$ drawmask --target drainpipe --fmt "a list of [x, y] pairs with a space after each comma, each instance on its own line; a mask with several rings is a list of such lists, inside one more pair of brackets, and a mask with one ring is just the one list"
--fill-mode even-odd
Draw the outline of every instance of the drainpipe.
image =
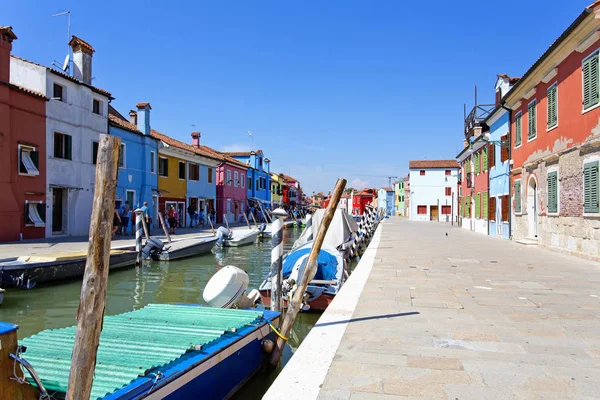
[[[508, 130], [508, 138], [507, 138], [509, 146], [508, 149], [508, 183], [509, 183], [508, 188], [508, 195], [509, 203], [511, 200], [512, 185], [511, 178], [511, 167], [510, 163], [512, 159], [512, 146], [511, 142], [512, 134], [512, 109], [505, 106], [505, 101], [500, 102], [500, 106], [508, 112], [509, 119]], [[512, 239], [512, 214], [509, 207], [508, 219], [509, 235], [509, 239]]]

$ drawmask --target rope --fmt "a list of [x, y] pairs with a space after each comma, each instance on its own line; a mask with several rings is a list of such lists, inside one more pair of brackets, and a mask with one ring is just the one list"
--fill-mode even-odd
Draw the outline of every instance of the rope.
[[[14, 359], [13, 366], [13, 376], [8, 379], [13, 380], [20, 384], [25, 384], [27, 380], [18, 376], [16, 371], [17, 365], [17, 361], [18, 360]], [[21, 359], [21, 347], [17, 346], [16, 352], [16, 356]], [[24, 374], [22, 375], [25, 376], [25, 375], [22, 370], [20, 371]]]
[[263, 318], [278, 337], [285, 341], [287, 341], [290, 339], [287, 337], [283, 336], [280, 332], [272, 323], [269, 319], [263, 316]]

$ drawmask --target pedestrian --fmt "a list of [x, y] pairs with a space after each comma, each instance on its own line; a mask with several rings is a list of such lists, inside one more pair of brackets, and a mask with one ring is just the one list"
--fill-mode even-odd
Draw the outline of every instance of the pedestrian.
[[202, 210], [200, 210], [198, 214], [198, 219], [197, 228], [200, 224], [201, 225], [204, 227], [205, 224], [204, 219], [204, 215]]
[[[194, 205], [190, 203], [189, 207], [188, 205], [187, 211], [190, 217], [190, 228], [194, 227], [194, 223], [196, 220], [196, 216], [197, 218], [195, 207]], [[197, 226], [197, 221], [196, 224]]]
[[129, 222], [129, 210], [130, 210], [128, 201], [127, 201], [123, 204], [122, 204], [119, 210], [119, 214], [121, 221], [121, 226], [120, 230], [121, 234], [127, 236], [127, 230]]
[[116, 239], [119, 235], [118, 233], [120, 229], [121, 219], [119, 215], [119, 211], [115, 206], [113, 217], [113, 222], [112, 239]]
[[142, 210], [143, 214], [143, 216], [146, 220], [149, 231], [151, 226], [152, 220], [151, 216], [149, 212], [148, 203], [146, 202], [144, 202], [142, 207], [140, 209]]
[[175, 214], [175, 210], [174, 206], [171, 206], [168, 210], [167, 216], [168, 216], [169, 229], [169, 233], [171, 234], [175, 234], [176, 219]]

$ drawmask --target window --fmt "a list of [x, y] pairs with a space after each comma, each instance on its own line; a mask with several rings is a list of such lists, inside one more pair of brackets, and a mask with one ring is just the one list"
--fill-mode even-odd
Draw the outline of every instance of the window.
[[65, 102], [64, 93], [64, 87], [56, 83], [54, 83], [53, 86], [53, 99], [54, 99]]
[[185, 169], [186, 163], [183, 161], [178, 161], [178, 178], [181, 180], [185, 180], [186, 176], [186, 167]]
[[549, 213], [558, 213], [558, 181], [557, 179], [558, 175], [557, 171], [553, 171], [548, 173], [547, 182], [548, 198], [548, 202], [547, 207]]
[[248, 184], [247, 186], [248, 190], [252, 190], [252, 179], [249, 175], [248, 178]]
[[489, 221], [496, 221], [496, 217], [495, 213], [496, 207], [496, 198], [494, 197], [490, 197], [489, 200], [489, 206], [488, 210], [487, 217]]
[[451, 174], [451, 170], [445, 170], [445, 174], [446, 176], [450, 176]]
[[555, 84], [549, 87], [547, 93], [547, 99], [548, 103], [547, 108], [547, 126], [548, 130], [552, 129], [558, 125], [558, 120], [557, 97], [557, 82]]
[[490, 144], [488, 148], [488, 161], [490, 168], [495, 166], [495, 146], [494, 144]]
[[474, 170], [475, 174], [479, 174], [481, 172], [480, 157], [480, 153], [476, 153], [474, 156]]
[[25, 201], [26, 208], [25, 219], [25, 225], [32, 227], [45, 227], [46, 210], [46, 206], [40, 201]]
[[481, 193], [476, 193], [475, 196], [475, 218], [480, 218], [481, 216]]
[[520, 112], [516, 114], [515, 119], [515, 147], [519, 147], [522, 143], [522, 113]]
[[598, 182], [598, 173], [599, 161], [584, 164], [584, 212], [589, 213], [598, 213], [599, 209]]
[[422, 215], [426, 215], [427, 213], [427, 206], [425, 205], [418, 205], [417, 208], [417, 214]]
[[534, 100], [528, 105], [528, 141], [535, 139], [537, 135], [537, 123], [536, 108], [537, 102], [538, 101]]
[[18, 147], [19, 155], [18, 153], [19, 161], [19, 174], [24, 175], [35, 176], [39, 176], [39, 152], [35, 151], [35, 148], [26, 146], [19, 145]]
[[244, 188], [245, 188], [245, 174], [242, 173], [241, 176], [240, 180], [241, 184], [241, 187]]
[[421, 176], [425, 176], [426, 173], [425, 170], [420, 170], [420, 174]]
[[93, 110], [92, 110], [94, 114], [102, 115], [102, 104], [99, 100], [93, 99]]
[[167, 158], [159, 157], [159, 161], [158, 170], [159, 176], [164, 177], [168, 177], [168, 160]]
[[451, 196], [452, 194], [452, 188], [450, 187], [446, 187], [445, 190], [445, 195], [447, 196]]
[[231, 179], [232, 173], [231, 175], [231, 170], [227, 170], [226, 175], [226, 183], [228, 186], [232, 186], [231, 185], [232, 177]]
[[449, 205], [442, 205], [442, 211], [441, 209], [442, 215], [450, 215], [451, 213], [451, 206]]
[[519, 181], [521, 180], [515, 181], [514, 187], [515, 199], [515, 213], [521, 213], [522, 211], [521, 198], [521, 181]]
[[56, 132], [54, 134], [54, 157], [62, 159], [72, 160], [72, 136]]
[[237, 187], [239, 186], [239, 175], [238, 171], [234, 171], [234, 186]]
[[209, 167], [208, 170], [208, 183], [212, 183], [213, 181], [213, 169]]
[[[501, 147], [501, 162], [504, 162], [509, 160], [509, 148], [507, 147]], [[508, 134], [501, 137], [501, 141], [505, 142], [503, 143], [508, 143]]]
[[92, 143], [92, 162], [95, 166], [97, 163], [98, 153], [99, 147], [99, 143], [100, 142], [94, 141]]
[[583, 61], [582, 71], [583, 79], [583, 109], [586, 110], [593, 107], [599, 103], [599, 75], [600, 73], [598, 65], [599, 61], [599, 54], [596, 52]]
[[188, 179], [194, 181], [199, 181], [200, 167], [198, 164], [193, 163], [189, 163]]
[[151, 173], [155, 173], [155, 153], [156, 152], [152, 151], [150, 153], [150, 171]]
[[487, 171], [488, 169], [488, 151], [487, 147], [488, 146], [484, 147], [482, 151], [483, 165], [483, 171]]
[[256, 179], [256, 184], [255, 188], [256, 190], [260, 190], [260, 183], [259, 179]]
[[482, 195], [482, 209], [480, 218], [482, 218], [484, 219], [488, 217], [488, 193], [486, 190]]
[[121, 144], [120, 146], [119, 159], [118, 166], [121, 168], [125, 168], [126, 166], [125, 162], [126, 160], [126, 148], [125, 144]]
[[502, 204], [501, 203], [502, 211], [502, 221], [504, 222], [508, 222], [509, 216], [509, 204], [510, 200], [508, 195], [501, 196], [501, 200]]
[[229, 197], [227, 200], [227, 213], [229, 214], [231, 213], [231, 209], [232, 201]]
[[135, 190], [127, 190], [126, 193], [126, 201], [131, 209], [133, 209], [135, 206]]

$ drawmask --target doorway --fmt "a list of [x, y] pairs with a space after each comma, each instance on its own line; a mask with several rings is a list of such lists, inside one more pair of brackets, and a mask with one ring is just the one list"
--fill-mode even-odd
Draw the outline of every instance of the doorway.
[[430, 220], [433, 221], [437, 221], [439, 218], [438, 206], [436, 205], [431, 205], [430, 208]]
[[58, 234], [63, 233], [63, 219], [64, 201], [66, 200], [65, 189], [53, 187], [52, 190], [52, 234]]
[[185, 206], [185, 202], [179, 202], [177, 203], [178, 221], [178, 226], [181, 227], [185, 227], [185, 217], [186, 213]]
[[529, 224], [529, 238], [537, 238], [538, 233], [537, 228], [537, 184], [534, 176], [531, 176], [528, 183], [527, 200], [528, 226]]
[[151, 225], [152, 228], [156, 222], [154, 222], [159, 220], [158, 216], [159, 210], [159, 203], [158, 196], [153, 195], [152, 198], [152, 215], [151, 215], [153, 218]]

